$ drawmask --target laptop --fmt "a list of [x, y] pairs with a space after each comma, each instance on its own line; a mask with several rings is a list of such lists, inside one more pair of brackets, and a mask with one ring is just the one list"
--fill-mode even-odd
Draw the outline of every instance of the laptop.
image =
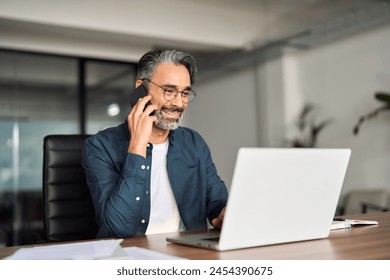
[[222, 230], [203, 234], [191, 234], [168, 238], [167, 242], [206, 248], [221, 251], [276, 244], [324, 238], [328, 237], [334, 216], [351, 153], [349, 149], [286, 148], [244, 148], [239, 149], [237, 156]]

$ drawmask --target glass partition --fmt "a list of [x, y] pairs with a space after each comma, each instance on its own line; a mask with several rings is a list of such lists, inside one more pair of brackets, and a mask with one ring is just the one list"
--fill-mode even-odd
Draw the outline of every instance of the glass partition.
[[87, 121], [86, 130], [87, 134], [93, 134], [105, 128], [115, 126], [123, 122], [126, 118], [130, 110], [130, 106], [128, 100], [128, 95], [134, 87], [135, 73], [136, 70], [134, 65], [99, 61], [88, 61], [86, 64], [86, 90], [87, 94], [86, 98], [87, 110], [86, 116]]
[[43, 137], [50, 134], [76, 134], [81, 133], [81, 128], [85, 127], [86, 133], [92, 134], [108, 126], [114, 126], [124, 121], [129, 110], [127, 96], [129, 89], [134, 88], [135, 64], [127, 63], [51, 55], [0, 50], [0, 237], [0, 246], [22, 245], [34, 243], [43, 239], [42, 200]]

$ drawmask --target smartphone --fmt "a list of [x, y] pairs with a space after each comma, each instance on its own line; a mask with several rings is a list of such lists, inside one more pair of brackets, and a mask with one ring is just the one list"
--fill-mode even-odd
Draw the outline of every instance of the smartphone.
[[[132, 107], [134, 107], [136, 103], [137, 103], [139, 99], [144, 97], [148, 95], [147, 91], [144, 85], [142, 84], [136, 88], [130, 95], [129, 98], [129, 102]], [[145, 110], [147, 106], [151, 105], [151, 103], [152, 102], [148, 101], [145, 106], [144, 110]], [[155, 112], [154, 111], [149, 115], [154, 115]]]

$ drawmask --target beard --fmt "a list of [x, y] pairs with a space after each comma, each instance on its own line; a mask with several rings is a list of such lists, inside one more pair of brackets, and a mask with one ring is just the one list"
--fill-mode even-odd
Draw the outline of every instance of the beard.
[[[155, 115], [157, 119], [156, 126], [161, 129], [168, 130], [174, 130], [178, 128], [181, 118], [182, 120], [183, 112], [183, 108], [179, 108], [175, 106], [164, 106], [160, 109], [155, 111]], [[178, 112], [181, 114], [176, 118], [167, 118], [163, 116], [163, 111], [170, 112]]]

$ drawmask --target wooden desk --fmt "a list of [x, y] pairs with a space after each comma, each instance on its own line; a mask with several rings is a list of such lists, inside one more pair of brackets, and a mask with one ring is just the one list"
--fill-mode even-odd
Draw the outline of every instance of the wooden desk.
[[[332, 231], [329, 237], [325, 239], [307, 241], [237, 250], [221, 252], [167, 243], [165, 238], [169, 236], [175, 236], [179, 233], [159, 234], [125, 239], [121, 245], [124, 247], [137, 246], [180, 257], [198, 260], [223, 259], [248, 259], [252, 260], [259, 259], [265, 259], [272, 260], [276, 259], [321, 260], [350, 259], [390, 259], [390, 212], [349, 216], [348, 218], [375, 220], [379, 222], [379, 226], [367, 226], [349, 229]], [[1, 259], [11, 254], [20, 248], [29, 246], [24, 246], [20, 247], [9, 247], [0, 249], [0, 259]]]

